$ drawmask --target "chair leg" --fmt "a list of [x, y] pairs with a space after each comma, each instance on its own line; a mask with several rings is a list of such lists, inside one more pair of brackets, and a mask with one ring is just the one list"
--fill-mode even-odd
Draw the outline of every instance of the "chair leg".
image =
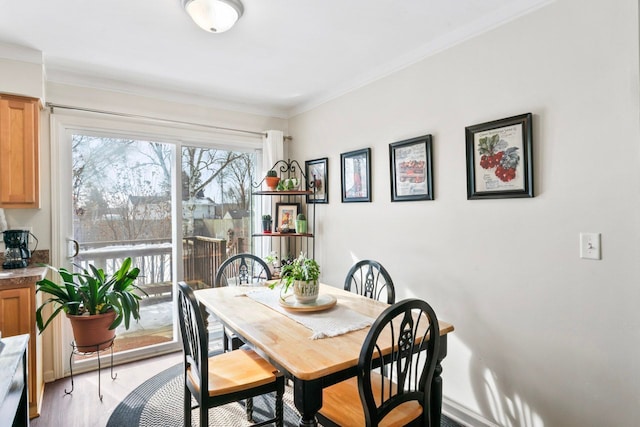
[[208, 409], [207, 405], [201, 404], [200, 407], [200, 427], [207, 427], [209, 426], [208, 419]]
[[280, 376], [276, 379], [277, 383], [276, 396], [275, 407], [276, 427], [283, 427], [283, 399], [285, 384], [285, 380], [284, 376]]
[[185, 427], [191, 427], [192, 414], [191, 401], [191, 394], [188, 388], [189, 387], [184, 387], [184, 400], [183, 404], [184, 420]]
[[252, 418], [253, 412], [253, 398], [247, 398], [245, 404], [247, 421], [252, 422], [253, 422], [253, 416]]

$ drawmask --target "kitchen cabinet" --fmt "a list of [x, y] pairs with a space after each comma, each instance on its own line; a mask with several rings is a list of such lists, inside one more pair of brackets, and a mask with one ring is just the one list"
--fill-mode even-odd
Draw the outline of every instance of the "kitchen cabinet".
[[39, 120], [40, 100], [32, 98], [0, 94], [0, 208], [39, 208], [40, 199], [39, 188]]
[[29, 390], [29, 416], [32, 418], [39, 415], [40, 403], [43, 391], [42, 356], [39, 350], [41, 340], [36, 330], [35, 313], [37, 305], [35, 287], [36, 282], [43, 278], [48, 270], [44, 267], [30, 267], [20, 269], [0, 270], [0, 329], [3, 338], [25, 334], [30, 336], [28, 347], [27, 358]]

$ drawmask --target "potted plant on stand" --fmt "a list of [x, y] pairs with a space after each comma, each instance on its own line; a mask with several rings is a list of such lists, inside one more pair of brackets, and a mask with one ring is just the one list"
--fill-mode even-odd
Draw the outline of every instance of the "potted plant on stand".
[[307, 222], [306, 218], [304, 214], [300, 213], [301, 214], [298, 214], [296, 218], [295, 225], [296, 233], [300, 234], [304, 234], [307, 233]]
[[[58, 273], [62, 283], [56, 283], [46, 278], [36, 283], [36, 291], [51, 295], [36, 309], [36, 324], [41, 334], [59, 313], [64, 311], [71, 322], [76, 347], [79, 352], [88, 352], [102, 350], [109, 347], [115, 338], [115, 329], [124, 321], [125, 329], [129, 328], [131, 318], [140, 319], [140, 296], [136, 291], [148, 295], [134, 283], [141, 271], [136, 267], [131, 267], [131, 258], [126, 258], [119, 269], [110, 276], [90, 263], [87, 269], [81, 269], [77, 272], [71, 272], [63, 268], [57, 269], [47, 265], [47, 267]], [[43, 309], [51, 304], [55, 308], [44, 322], [43, 318]]]
[[274, 170], [269, 170], [265, 178], [266, 184], [268, 188], [272, 191], [275, 191], [281, 179], [277, 176], [277, 172]]
[[281, 292], [281, 296], [286, 293], [289, 287], [293, 286], [293, 293], [298, 302], [305, 304], [312, 303], [317, 299], [319, 292], [319, 284], [318, 280], [320, 273], [320, 268], [317, 262], [313, 259], [307, 258], [305, 254], [301, 252], [299, 256], [290, 263], [282, 266], [280, 270], [282, 287]]
[[263, 233], [271, 233], [272, 222], [272, 218], [270, 214], [264, 214], [266, 215], [262, 215], [262, 223]]

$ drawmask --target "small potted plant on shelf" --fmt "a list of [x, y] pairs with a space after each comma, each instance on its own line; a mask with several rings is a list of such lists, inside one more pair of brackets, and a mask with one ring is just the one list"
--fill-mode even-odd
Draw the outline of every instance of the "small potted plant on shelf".
[[[60, 275], [61, 283], [57, 283], [46, 278], [36, 283], [36, 291], [50, 295], [36, 310], [36, 324], [41, 334], [59, 313], [64, 311], [71, 322], [76, 347], [79, 352], [88, 352], [102, 350], [109, 347], [115, 338], [115, 329], [124, 321], [125, 328], [129, 329], [131, 317], [140, 320], [140, 296], [137, 291], [147, 296], [146, 292], [134, 283], [140, 272], [139, 268], [131, 266], [131, 258], [126, 258], [119, 269], [111, 275], [107, 275], [104, 271], [91, 264], [85, 269], [78, 266], [79, 271], [73, 272], [64, 269], [46, 266]], [[44, 322], [43, 318], [43, 309], [51, 304], [54, 309]]]
[[280, 273], [282, 286], [281, 291], [281, 296], [287, 292], [289, 287], [293, 286], [293, 293], [298, 302], [305, 304], [312, 303], [317, 299], [319, 292], [319, 285], [318, 280], [320, 273], [320, 268], [317, 262], [311, 258], [307, 258], [305, 254], [301, 252], [299, 256], [290, 263], [282, 265]]
[[274, 170], [269, 170], [265, 178], [266, 184], [269, 189], [273, 191], [275, 191], [280, 181], [280, 179], [277, 174], [278, 173]]
[[303, 213], [299, 213], [301, 214], [298, 214], [296, 219], [295, 224], [296, 233], [300, 234], [304, 234], [307, 233], [307, 221], [305, 216]]
[[262, 223], [263, 233], [271, 233], [272, 222], [272, 218], [270, 214], [264, 214], [266, 215], [262, 215]]

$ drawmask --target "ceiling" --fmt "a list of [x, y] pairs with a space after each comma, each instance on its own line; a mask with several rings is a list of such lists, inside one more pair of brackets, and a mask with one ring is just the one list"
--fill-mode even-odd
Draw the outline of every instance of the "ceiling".
[[180, 97], [193, 103], [281, 117], [289, 117], [407, 66], [439, 51], [538, 8], [552, 0], [242, 0], [246, 11], [233, 29], [221, 34], [207, 33], [195, 25], [183, 9], [180, 0], [16, 0], [0, 2], [0, 43], [19, 45], [42, 52], [47, 81], [115, 90], [170, 99]]

